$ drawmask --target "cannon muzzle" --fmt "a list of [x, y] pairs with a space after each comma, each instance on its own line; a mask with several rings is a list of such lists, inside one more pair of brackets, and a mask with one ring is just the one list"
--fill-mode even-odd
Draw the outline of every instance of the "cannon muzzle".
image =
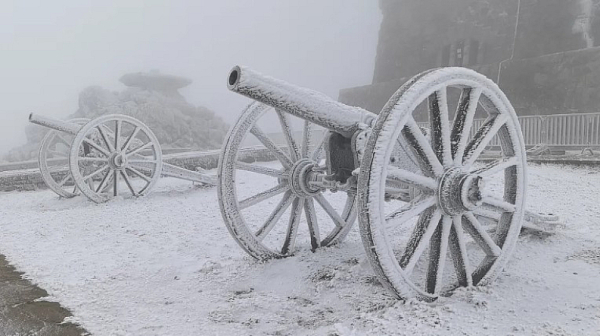
[[55, 119], [41, 116], [31, 113], [29, 116], [29, 122], [40, 125], [61, 132], [67, 133], [72, 135], [76, 135], [79, 131], [82, 126], [80, 125]]
[[228, 89], [260, 102], [285, 111], [304, 120], [308, 120], [323, 127], [349, 137], [358, 129], [361, 122], [370, 126], [376, 118], [375, 114], [361, 108], [349, 106], [336, 101], [319, 92], [295, 86], [284, 81], [263, 75], [245, 67], [235, 66], [229, 74], [227, 83]]

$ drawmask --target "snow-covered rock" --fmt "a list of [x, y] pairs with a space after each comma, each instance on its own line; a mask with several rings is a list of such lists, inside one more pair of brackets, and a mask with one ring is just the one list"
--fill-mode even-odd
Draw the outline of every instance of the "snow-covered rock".
[[[195, 150], [215, 149], [220, 147], [229, 126], [212, 111], [205, 107], [191, 105], [179, 94], [178, 89], [190, 84], [191, 80], [181, 77], [166, 75], [155, 72], [125, 74], [120, 81], [129, 87], [120, 92], [113, 92], [98, 86], [89, 86], [80, 93], [78, 110], [67, 118], [96, 118], [102, 115], [118, 113], [133, 116], [149, 126], [158, 138], [163, 148], [187, 148]], [[32, 159], [36, 157], [39, 144], [47, 130], [43, 127], [35, 125], [30, 125], [26, 128], [27, 144], [10, 151], [4, 158], [8, 161], [22, 161]]]

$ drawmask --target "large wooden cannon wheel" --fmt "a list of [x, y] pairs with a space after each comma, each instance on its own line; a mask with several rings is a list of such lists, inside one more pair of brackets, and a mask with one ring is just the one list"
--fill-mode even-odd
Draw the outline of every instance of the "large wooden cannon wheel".
[[[304, 120], [301, 141], [294, 138], [291, 126], [291, 116], [283, 110], [276, 110], [264, 104], [254, 103], [248, 106], [230, 130], [220, 158], [219, 167], [218, 200], [228, 229], [243, 249], [255, 258], [262, 259], [287, 256], [294, 252], [301, 218], [304, 217], [308, 225], [308, 232], [312, 249], [337, 243], [345, 237], [356, 218], [355, 205], [355, 191], [351, 190], [340, 191], [344, 206], [338, 209], [331, 205], [327, 198], [336, 197], [317, 185], [319, 181], [314, 180], [315, 172], [326, 170], [321, 158], [324, 153], [322, 137], [312, 122]], [[238, 160], [238, 154], [245, 138], [251, 136], [259, 140], [277, 160], [277, 166], [266, 167], [255, 163], [242, 162]], [[240, 171], [247, 171], [270, 177], [274, 182], [270, 188], [252, 192], [244, 197], [239, 197], [241, 185], [236, 182]], [[270, 116], [279, 120], [289, 151], [282, 150], [260, 127], [259, 121]], [[279, 195], [280, 201], [263, 209], [269, 214], [264, 218], [256, 219], [252, 214], [260, 203], [266, 202]], [[317, 220], [316, 207], [323, 209], [329, 218], [327, 223]], [[284, 213], [288, 216], [278, 225]], [[289, 207], [289, 215], [285, 212]]]
[[158, 140], [154, 134], [147, 126], [136, 119], [125, 115], [107, 115], [93, 120], [81, 128], [74, 139], [71, 148], [69, 160], [70, 164], [70, 171], [79, 190], [90, 199], [98, 203], [104, 202], [115, 196], [126, 193], [132, 196], [142, 196], [148, 193], [161, 176], [162, 166], [162, 152]]
[[[458, 286], [482, 285], [493, 281], [507, 261], [514, 247], [520, 231], [524, 210], [526, 178], [526, 160], [524, 144], [515, 112], [505, 96], [492, 81], [471, 70], [459, 68], [434, 70], [416, 77], [403, 86], [387, 103], [372, 130], [361, 165], [358, 188], [359, 192], [360, 226], [365, 248], [375, 270], [384, 284], [402, 297], [418, 297], [429, 301]], [[399, 181], [420, 190], [419, 196], [407, 202], [386, 202], [385, 181]], [[494, 137], [500, 138], [501, 158], [489, 165], [476, 167], [475, 161]], [[417, 158], [419, 170], [408, 170], [393, 163], [399, 142], [406, 143], [413, 157]], [[430, 139], [426, 139], [415, 120], [419, 105], [426, 105], [429, 115]], [[452, 124], [449, 113], [448, 92], [453, 89], [461, 92]], [[471, 132], [477, 108], [488, 117], [482, 126]], [[498, 221], [488, 221], [492, 217], [498, 217]], [[455, 274], [448, 274], [452, 268]]]
[[[38, 163], [42, 178], [46, 185], [53, 191], [61, 197], [70, 198], [78, 195], [79, 191], [76, 186], [72, 175], [69, 169], [69, 164], [68, 160], [72, 142], [73, 135], [54, 130], [50, 130], [46, 134], [41, 142], [38, 154]], [[77, 118], [67, 121], [79, 125], [83, 125], [89, 121], [89, 119], [83, 118]]]

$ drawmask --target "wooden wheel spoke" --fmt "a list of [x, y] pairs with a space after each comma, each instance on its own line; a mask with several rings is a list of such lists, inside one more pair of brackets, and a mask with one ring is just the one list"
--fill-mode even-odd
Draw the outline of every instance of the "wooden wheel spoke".
[[423, 252], [424, 252], [441, 220], [442, 215], [440, 211], [430, 207], [420, 216], [416, 226], [415, 227], [408, 242], [406, 249], [399, 262], [401, 266], [407, 274], [410, 274]]
[[396, 146], [399, 146], [398, 150], [401, 150], [404, 154], [404, 159], [408, 159], [412, 165], [416, 166], [414, 167], [419, 167], [420, 164], [414, 153], [414, 152], [406, 142], [406, 140], [402, 137], [398, 137], [396, 140]]
[[452, 218], [453, 222], [449, 238], [450, 238], [449, 245], [456, 275], [460, 286], [473, 286], [473, 280], [470, 268], [466, 245], [464, 239], [462, 219], [462, 215], [457, 215]]
[[286, 176], [286, 174], [281, 170], [277, 170], [272, 168], [256, 165], [240, 162], [236, 162], [236, 168], [241, 170], [248, 171], [260, 174], [274, 177], [278, 178], [282, 178]]
[[113, 172], [113, 196], [117, 197], [119, 193], [118, 188], [118, 180], [119, 180], [118, 176], [118, 172], [119, 171], [115, 170]]
[[405, 170], [392, 166], [387, 166], [387, 176], [386, 181], [391, 182], [398, 182], [410, 185], [421, 190], [435, 190], [438, 186], [436, 181], [432, 178], [413, 173], [409, 171]]
[[101, 193], [105, 189], [109, 182], [111, 177], [110, 171], [106, 173], [98, 186], [95, 190], [96, 193]]
[[279, 185], [245, 199], [239, 202], [239, 210], [244, 209], [259, 203], [275, 196], [287, 190], [287, 186], [283, 184], [279, 184]]
[[353, 225], [358, 216], [358, 214], [357, 207], [352, 205], [354, 203], [347, 203], [346, 208], [343, 213], [345, 216], [347, 213], [347, 217], [343, 216], [347, 218], [347, 225]]
[[120, 140], [122, 131], [122, 120], [116, 120], [115, 123], [115, 137], [114, 148], [117, 149], [121, 148], [120, 144]]
[[107, 165], [105, 165], [100, 168], [89, 174], [83, 177], [83, 181], [86, 181], [96, 176], [101, 173], [105, 170], [111, 168]]
[[101, 124], [100, 124], [97, 126], [103, 128], [106, 135], [107, 135], [107, 139], [111, 140], [110, 136], [111, 138], [112, 136], [112, 141], [114, 144], [114, 137], [115, 135], [112, 129], [107, 125], [103, 123]]
[[497, 259], [496, 257], [486, 256], [472, 273], [473, 283], [476, 287], [477, 286], [484, 276], [488, 273], [491, 268], [495, 263]]
[[316, 210], [314, 204], [313, 198], [306, 198], [304, 205], [304, 209], [306, 217], [308, 227], [311, 241], [311, 246], [313, 251], [317, 249], [321, 244], [319, 227], [318, 226], [318, 221], [316, 215]]
[[386, 216], [386, 229], [391, 230], [401, 225], [410, 219], [424, 212], [427, 208], [431, 207], [437, 203], [434, 197], [428, 195], [406, 205]]
[[301, 157], [300, 150], [294, 138], [293, 137], [293, 133], [292, 128], [289, 121], [288, 115], [284, 112], [276, 108], [276, 112], [280, 121], [281, 127], [285, 138], [288, 145], [288, 151], [290, 154], [292, 161], [297, 161]]
[[68, 147], [72, 146], [71, 145], [71, 142], [68, 142], [61, 134], [57, 133], [56, 132], [55, 137], [58, 141], [58, 142], [62, 142], [64, 144]]
[[309, 153], [310, 151], [310, 147], [313, 134], [312, 129], [312, 124], [310, 121], [306, 120], [304, 122], [303, 135], [301, 149], [301, 155], [299, 155], [303, 158], [308, 158]]
[[333, 221], [336, 226], [339, 227], [344, 227], [348, 224], [337, 212], [325, 198], [322, 194], [317, 194], [314, 198], [325, 211]]
[[105, 156], [108, 157], [110, 156], [110, 153], [105, 149], [100, 146], [91, 140], [87, 138], [83, 138], [83, 143], [88, 145], [90, 146]]
[[150, 184], [151, 178], [134, 168], [130, 166], [129, 166], [125, 168], [127, 169], [125, 170], [129, 170], [133, 173], [139, 177], [143, 179]]
[[275, 225], [290, 205], [295, 197], [292, 197], [292, 191], [287, 191], [280, 202], [273, 211], [267, 219], [265, 223], [256, 231], [255, 235], [258, 240], [261, 241], [265, 238]]
[[435, 153], [438, 160], [442, 163], [444, 167], [448, 167], [452, 165], [452, 160], [450, 140], [450, 129], [446, 87], [443, 87], [428, 97], [429, 114], [431, 138], [431, 145]]
[[128, 158], [144, 150], [154, 146], [153, 142], [151, 141], [129, 152], [126, 152], [126, 157]]
[[88, 179], [87, 182], [87, 184], [90, 189], [90, 190], [94, 190], [94, 180], [92, 179]]
[[128, 149], [132, 142], [135, 138], [141, 129], [139, 126], [136, 126], [134, 130], [131, 135], [127, 138], [123, 146], [122, 151], [127, 152]]
[[443, 279], [443, 272], [445, 267], [450, 231], [452, 224], [452, 218], [448, 216], [443, 216], [441, 225], [438, 225], [430, 241], [429, 262], [427, 273], [426, 287], [426, 291], [431, 294], [439, 294], [442, 287]]
[[285, 240], [281, 252], [282, 254], [287, 255], [293, 252], [295, 246], [295, 242], [297, 235], [297, 233], [300, 222], [305, 201], [305, 198], [296, 197], [292, 204], [292, 208]]
[[286, 168], [290, 168], [292, 166], [292, 162], [288, 156], [262, 131], [257, 125], [254, 125], [250, 131], [264, 146], [272, 152], [275, 156]]
[[512, 156], [496, 160], [482, 168], [476, 170], [472, 173], [481, 176], [485, 178], [490, 177], [510, 167], [514, 166], [518, 164], [518, 159], [516, 156]]
[[125, 171], [121, 170], [120, 172], [122, 177], [126, 184], [133, 196], [137, 196], [137, 194], [134, 189], [132, 184], [131, 183], [131, 182]]
[[501, 249], [494, 241], [485, 230], [480, 223], [472, 213], [468, 212], [465, 215], [466, 221], [462, 221], [463, 227], [467, 233], [472, 236], [475, 241], [482, 249], [488, 256], [497, 257], [502, 253]]
[[452, 154], [456, 165], [462, 165], [465, 150], [472, 127], [474, 118], [478, 104], [479, 98], [482, 92], [482, 88], [466, 88], [462, 90], [461, 94], [455, 115], [453, 126], [451, 134]]
[[463, 160], [463, 165], [469, 166], [472, 165], [479, 156], [504, 124], [507, 122], [508, 118], [505, 114], [495, 114], [497, 115], [490, 116], [483, 124], [476, 133], [466, 148]]
[[112, 143], [109, 139], [107, 135], [104, 131], [102, 125], [99, 125], [96, 127], [100, 134], [105, 144], [111, 153], [112, 152], [116, 149], [115, 148]]
[[70, 172], [67, 172], [66, 176], [62, 179], [61, 180], [58, 184], [59, 187], [63, 187], [66, 182], [72, 178], [72, 176]]
[[328, 138], [327, 133], [325, 133], [323, 137], [319, 142], [319, 145], [316, 147], [311, 155], [311, 160], [316, 162], [319, 163], [321, 156], [324, 150], [325, 143]]
[[438, 176], [443, 174], [444, 169], [437, 157], [429, 142], [422, 132], [418, 125], [412, 116], [409, 116], [407, 122], [402, 131], [402, 133], [409, 147], [419, 162], [419, 164], [424, 173], [430, 176]]

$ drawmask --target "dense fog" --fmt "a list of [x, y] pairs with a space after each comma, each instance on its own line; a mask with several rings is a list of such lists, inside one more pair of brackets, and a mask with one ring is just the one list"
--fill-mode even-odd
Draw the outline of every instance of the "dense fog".
[[77, 110], [79, 93], [88, 86], [97, 85], [110, 90], [121, 90], [125, 87], [117, 80], [125, 73], [157, 69], [164, 73], [189, 77], [194, 83], [180, 91], [191, 104], [205, 106], [232, 123], [248, 100], [226, 90], [225, 81], [228, 71], [236, 64], [246, 65], [264, 73], [337, 97], [340, 88], [371, 84], [381, 15], [377, 1], [345, 0], [244, 1], [240, 0], [206, 1], [124, 1], [112, 0], [99, 2], [68, 0], [51, 1], [13, 1], [0, 3], [0, 17], [4, 28], [0, 32], [2, 53], [0, 95], [0, 155], [25, 142], [25, 129], [28, 113], [64, 118]]

